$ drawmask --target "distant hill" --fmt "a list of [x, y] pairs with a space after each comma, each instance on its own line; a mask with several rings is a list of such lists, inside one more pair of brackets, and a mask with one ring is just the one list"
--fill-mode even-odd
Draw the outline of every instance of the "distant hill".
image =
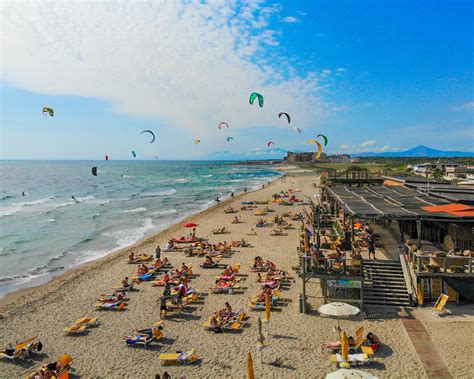
[[431, 148], [426, 146], [420, 145], [411, 149], [403, 151], [395, 152], [371, 153], [371, 152], [355, 154], [351, 156], [358, 157], [431, 157], [435, 158], [458, 157], [474, 157], [474, 152], [448, 151], [444, 151]]

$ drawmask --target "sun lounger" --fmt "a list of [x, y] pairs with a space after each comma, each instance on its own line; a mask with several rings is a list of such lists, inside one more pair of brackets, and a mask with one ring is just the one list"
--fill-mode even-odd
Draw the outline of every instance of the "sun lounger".
[[234, 285], [230, 286], [220, 286], [214, 285], [208, 288], [213, 292], [211, 293], [220, 294], [224, 293], [229, 294], [233, 294], [242, 290], [242, 287]]
[[65, 333], [65, 335], [76, 335], [83, 334], [87, 333], [87, 327], [83, 325], [75, 324], [73, 324], [68, 327], [64, 328], [63, 330]]
[[125, 303], [124, 303], [120, 301], [119, 302], [109, 303], [96, 303], [94, 306], [99, 309], [106, 310], [118, 310], [120, 311], [125, 309], [126, 307]]
[[83, 326], [90, 327], [99, 326], [100, 322], [98, 317], [91, 317], [87, 316], [85, 317], [84, 317], [75, 321], [74, 324], [85, 325]]
[[154, 341], [158, 341], [164, 337], [164, 333], [161, 329], [157, 328], [139, 331], [130, 336], [125, 337], [124, 339], [127, 346], [143, 346], [146, 348], [150, 343]]
[[191, 364], [199, 359], [196, 353], [195, 349], [193, 349], [187, 352], [174, 353], [168, 353], [162, 354], [157, 358], [162, 361], [163, 361], [163, 364], [167, 365], [172, 364], [176, 364], [180, 363], [185, 364]]
[[445, 308], [447, 300], [449, 299], [449, 296], [441, 293], [438, 299], [432, 309], [432, 314], [433, 314], [438, 317], [441, 315], [447, 314], [451, 314], [451, 311], [446, 308]]
[[26, 357], [26, 351], [22, 350], [17, 350], [13, 348], [8, 348], [0, 352], [0, 359], [8, 359], [15, 363], [15, 359], [25, 359]]
[[346, 362], [343, 358], [341, 354], [337, 354], [331, 355], [330, 361], [338, 363], [339, 367], [343, 368], [347, 368], [351, 366], [361, 366], [366, 364], [370, 362], [369, 358], [367, 354], [360, 353], [358, 354], [348, 354], [348, 361]]

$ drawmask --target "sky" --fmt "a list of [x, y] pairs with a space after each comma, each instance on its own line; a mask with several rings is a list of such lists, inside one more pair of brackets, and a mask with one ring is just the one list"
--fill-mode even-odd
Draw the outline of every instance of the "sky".
[[[110, 2], [57, 1], [49, 3], [1, 1], [0, 111], [1, 123], [0, 159], [102, 159], [107, 154], [113, 159], [131, 159], [130, 151], [135, 150], [139, 159], [190, 159], [266, 157], [281, 155], [285, 150], [308, 151], [315, 148], [304, 142], [324, 133], [330, 140], [324, 151], [331, 153], [347, 153], [399, 151], [421, 144], [443, 150], [474, 151], [473, 6], [471, 1], [348, 0], [300, 1], [126, 1]], [[249, 93], [260, 92], [265, 98], [264, 108], [249, 104]], [[55, 117], [41, 115], [43, 106], [54, 107]], [[153, 130], [157, 138], [152, 145], [148, 134], [139, 133], [145, 129]], [[290, 113], [291, 123], [277, 115], [280, 111]], [[226, 121], [231, 127], [219, 130], [218, 123]]]

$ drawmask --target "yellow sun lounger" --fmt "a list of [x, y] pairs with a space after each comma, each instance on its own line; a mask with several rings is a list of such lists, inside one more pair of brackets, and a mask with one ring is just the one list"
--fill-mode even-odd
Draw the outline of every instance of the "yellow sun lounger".
[[75, 321], [74, 324], [84, 325], [84, 326], [88, 327], [97, 326], [100, 324], [99, 319], [98, 317], [93, 317], [88, 316], [84, 317]]
[[87, 328], [85, 325], [73, 324], [63, 329], [66, 335], [72, 335], [83, 334], [87, 332]]
[[163, 364], [167, 365], [172, 364], [176, 364], [180, 363], [185, 364], [191, 364], [199, 359], [194, 348], [191, 350], [187, 352], [177, 353], [168, 353], [160, 354], [158, 358], [159, 360], [163, 361]]
[[451, 311], [446, 308], [445, 308], [447, 301], [449, 298], [449, 296], [441, 293], [438, 299], [432, 309], [432, 313], [436, 316], [438, 317], [443, 314], [451, 314]]

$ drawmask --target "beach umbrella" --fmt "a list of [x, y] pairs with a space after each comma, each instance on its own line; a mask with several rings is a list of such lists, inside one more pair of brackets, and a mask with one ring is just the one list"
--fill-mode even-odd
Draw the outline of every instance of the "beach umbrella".
[[345, 331], [342, 331], [341, 336], [341, 355], [343, 360], [347, 363], [348, 361], [349, 345], [349, 341], [347, 335]]
[[249, 352], [248, 351], [247, 358], [247, 379], [254, 379], [254, 370], [253, 365], [252, 354]]
[[371, 374], [360, 370], [350, 369], [340, 369], [338, 370], [333, 372], [326, 375], [325, 378], [328, 379], [378, 379], [378, 377], [374, 376]]
[[187, 228], [194, 228], [198, 226], [198, 224], [194, 223], [188, 223], [184, 224], [184, 227]]
[[323, 305], [318, 309], [319, 313], [326, 315], [333, 316], [337, 317], [337, 327], [339, 331], [339, 317], [344, 316], [352, 316], [357, 314], [360, 312], [359, 308], [346, 303], [338, 302], [332, 302]]
[[58, 362], [64, 367], [69, 365], [73, 360], [73, 359], [70, 355], [66, 354], [62, 354], [58, 359]]
[[257, 322], [258, 333], [260, 337], [261, 334], [263, 338], [262, 331], [262, 321], [259, 315]]

